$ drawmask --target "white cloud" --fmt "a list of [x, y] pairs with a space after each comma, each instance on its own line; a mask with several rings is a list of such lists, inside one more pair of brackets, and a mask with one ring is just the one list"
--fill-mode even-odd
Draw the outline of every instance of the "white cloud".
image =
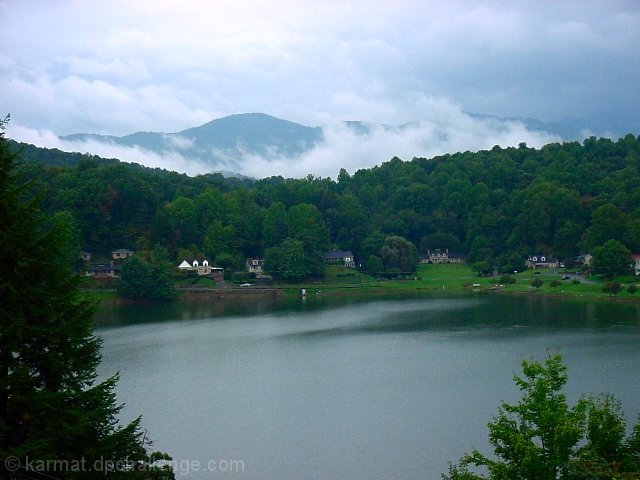
[[6, 125], [6, 136], [17, 141], [31, 144], [47, 148], [61, 148], [62, 144], [58, 136], [54, 133], [48, 130], [34, 129], [18, 124], [13, 120]]
[[[256, 178], [278, 175], [301, 178], [309, 174], [335, 178], [342, 167], [350, 172], [380, 164], [396, 156], [406, 160], [416, 157], [430, 158], [437, 155], [462, 151], [474, 151], [491, 148], [495, 145], [506, 147], [525, 142], [530, 146], [537, 147], [559, 139], [545, 132], [530, 131], [521, 123], [504, 121], [488, 118], [474, 118], [463, 112], [461, 107], [445, 100], [416, 95], [405, 98], [407, 115], [420, 120], [397, 128], [390, 128], [377, 124], [368, 124], [369, 132], [363, 136], [345, 124], [328, 119], [323, 125], [324, 142], [299, 157], [289, 158], [273, 153], [261, 156], [242, 151], [233, 153], [217, 151], [211, 153], [224, 161], [213, 166], [205, 160], [193, 160], [175, 152], [154, 153], [137, 148], [122, 147], [113, 144], [93, 141], [79, 142], [64, 142], [49, 131], [38, 131], [10, 124], [7, 135], [18, 140], [68, 151], [90, 152], [108, 158], [116, 158], [149, 166], [165, 168], [192, 175], [214, 171], [233, 172]], [[386, 111], [388, 118], [400, 118], [404, 107], [394, 112], [394, 106], [380, 104], [378, 109]], [[190, 141], [172, 136], [172, 140], [177, 148], [189, 147]], [[391, 123], [397, 125], [405, 122]]]
[[534, 148], [559, 139], [545, 132], [529, 131], [523, 124], [515, 122], [504, 122], [491, 119], [475, 119], [464, 113], [456, 106], [441, 100], [424, 99], [424, 103], [429, 103], [437, 107], [427, 111], [420, 121], [401, 128], [385, 128], [379, 125], [369, 125], [371, 130], [367, 135], [360, 135], [343, 123], [330, 123], [323, 126], [325, 142], [298, 158], [271, 157], [265, 158], [254, 155], [247, 155], [238, 163], [225, 165], [226, 170], [238, 171], [237, 165], [242, 165], [239, 173], [258, 178], [274, 175], [281, 175], [285, 177], [303, 177], [310, 173], [319, 176], [335, 178], [342, 167], [351, 173], [359, 169], [381, 164], [395, 156], [408, 160], [417, 157], [430, 158], [437, 155], [461, 151], [489, 149], [496, 145], [505, 146], [516, 146], [523, 141]]
[[178, 135], [162, 135], [162, 138], [167, 142], [173, 147], [177, 149], [187, 149], [194, 146], [194, 140]]
[[164, 152], [160, 154], [135, 147], [125, 147], [102, 142], [92, 141], [86, 141], [84, 142], [61, 142], [61, 149], [68, 151], [90, 152], [93, 154], [106, 158], [117, 158], [125, 162], [136, 163], [150, 167], [156, 167], [178, 172], [185, 173], [192, 176], [212, 170], [206, 166], [203, 162], [191, 159], [187, 159], [176, 152]]
[[16, 124], [12, 121], [7, 126], [6, 131], [8, 137], [21, 142], [28, 143], [48, 148], [55, 148], [68, 152], [88, 153], [105, 158], [115, 158], [125, 162], [136, 163], [150, 167], [156, 167], [188, 174], [192, 176], [212, 170], [203, 162], [192, 159], [188, 159], [176, 152], [164, 152], [160, 154], [135, 147], [126, 147], [107, 142], [101, 142], [93, 140], [78, 142], [65, 141], [61, 139], [51, 131], [33, 129]]
[[36, 0], [3, 3], [0, 20], [0, 106], [23, 124], [64, 134], [82, 132], [125, 134], [143, 130], [178, 131], [225, 115], [247, 112], [264, 112], [309, 125], [355, 119], [381, 123], [397, 123], [422, 119], [406, 101], [407, 95], [444, 99], [469, 111], [505, 116], [536, 117], [546, 121], [566, 117], [613, 118], [625, 127], [640, 128], [640, 91], [636, 87], [640, 69], [635, 46], [640, 43], [640, 3], [588, 0], [579, 5], [530, 1], [511, 3], [470, 0], [450, 3], [403, 0], [396, 2], [229, 0], [183, 2], [179, 8], [172, 1], [134, 2], [122, 0], [106, 2]]

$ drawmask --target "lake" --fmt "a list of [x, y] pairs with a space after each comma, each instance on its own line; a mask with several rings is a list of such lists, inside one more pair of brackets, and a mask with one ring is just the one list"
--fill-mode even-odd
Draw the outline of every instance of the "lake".
[[515, 402], [520, 397], [511, 377], [519, 372], [521, 359], [543, 360], [548, 353], [560, 352], [569, 368], [568, 397], [573, 403], [581, 393], [611, 392], [621, 400], [629, 421], [634, 423], [640, 410], [640, 304], [580, 301], [554, 298], [498, 295], [406, 297], [354, 299], [316, 297], [233, 301], [206, 300], [170, 305], [103, 306], [97, 315], [98, 333], [103, 339], [103, 361], [99, 370], [103, 378], [119, 371], [118, 400], [125, 403], [124, 420], [143, 414], [143, 424], [156, 449], [171, 453], [177, 463], [177, 478], [210, 479], [439, 479], [449, 465], [474, 447], [489, 454], [486, 425], [502, 401]]

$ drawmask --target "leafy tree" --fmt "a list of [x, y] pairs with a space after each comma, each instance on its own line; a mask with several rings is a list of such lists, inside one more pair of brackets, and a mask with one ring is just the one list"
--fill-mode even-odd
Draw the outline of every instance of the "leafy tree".
[[440, 230], [431, 235], [425, 236], [420, 240], [420, 247], [423, 252], [430, 248], [432, 250], [437, 249], [448, 249], [451, 251], [456, 251], [460, 246], [460, 241], [453, 233]]
[[500, 271], [505, 272], [520, 272], [526, 270], [526, 267], [523, 260], [527, 256], [517, 252], [506, 252], [499, 256], [496, 262], [496, 266]]
[[159, 300], [171, 300], [175, 299], [177, 295], [174, 284], [174, 268], [169, 259], [169, 254], [167, 248], [159, 244], [156, 244], [150, 254], [150, 260], [148, 264], [148, 289], [147, 294], [149, 298]]
[[534, 278], [534, 279], [531, 283], [531, 285], [537, 289], [539, 289], [544, 283], [544, 281], [542, 279], [538, 278]]
[[513, 277], [509, 275], [504, 275], [500, 277], [500, 284], [508, 285], [517, 283], [516, 282], [516, 279]]
[[[549, 357], [542, 363], [534, 361], [522, 361], [523, 376], [514, 376], [515, 383], [522, 392], [522, 399], [515, 405], [503, 403], [494, 419], [488, 424], [490, 442], [494, 449], [494, 457], [488, 457], [476, 450], [464, 456], [457, 465], [450, 467], [448, 475], [442, 475], [446, 480], [513, 479], [529, 480], [638, 478], [640, 474], [640, 459], [637, 448], [640, 444], [640, 425], [636, 425], [632, 434], [625, 439], [626, 423], [620, 409], [619, 402], [610, 396], [583, 398], [573, 406], [568, 405], [563, 389], [567, 381], [566, 367], [559, 355]], [[487, 475], [470, 472], [469, 466], [484, 467], [487, 471]]]
[[117, 288], [119, 295], [128, 298], [145, 298], [147, 294], [150, 274], [148, 266], [140, 256], [134, 255], [126, 260], [122, 266], [118, 282]]
[[635, 425], [631, 434], [626, 438], [627, 425], [619, 401], [611, 395], [605, 394], [598, 397], [591, 397], [581, 400], [586, 417], [586, 443], [577, 453], [569, 465], [569, 479], [581, 479], [592, 478], [613, 480], [620, 478], [636, 479], [640, 477], [640, 424]]
[[384, 266], [380, 257], [374, 255], [370, 255], [366, 263], [366, 271], [373, 275], [378, 275], [382, 274], [384, 270]]
[[215, 257], [223, 253], [230, 254], [238, 250], [240, 241], [236, 230], [233, 225], [225, 225], [220, 221], [215, 221], [207, 226], [203, 242], [203, 249], [206, 254], [212, 257]]
[[117, 288], [120, 296], [133, 299], [172, 300], [176, 298], [176, 292], [174, 286], [173, 267], [169, 261], [167, 249], [157, 244], [151, 254], [149, 263], [136, 255], [129, 258], [123, 265], [121, 270]]
[[204, 229], [212, 222], [221, 220], [226, 212], [225, 199], [223, 194], [218, 189], [212, 188], [207, 188], [195, 199], [195, 209], [199, 224], [199, 229]]
[[468, 257], [470, 262], [474, 262], [488, 261], [491, 257], [492, 253], [489, 244], [489, 242], [485, 236], [481, 235], [477, 236], [475, 234], [471, 234], [467, 236], [473, 238], [470, 243]]
[[638, 291], [638, 287], [636, 285], [632, 284], [627, 287], [627, 291], [628, 293], [633, 295], [634, 294]]
[[173, 201], [165, 205], [162, 212], [166, 219], [168, 231], [163, 234], [168, 236], [173, 246], [180, 247], [188, 247], [192, 244], [198, 244], [199, 231], [197, 215], [195, 205], [191, 199], [183, 197], [178, 197]]
[[623, 244], [616, 240], [609, 240], [602, 245], [596, 248], [593, 253], [592, 264], [594, 273], [598, 273], [608, 278], [612, 278], [618, 275], [622, 275], [629, 272], [631, 261], [631, 252]]
[[472, 270], [478, 273], [479, 276], [488, 273], [491, 269], [489, 262], [485, 260], [481, 260], [481, 261], [474, 262], [471, 266]]
[[608, 293], [610, 297], [611, 296], [617, 296], [620, 292], [622, 289], [622, 285], [618, 282], [607, 282], [602, 288], [603, 292]]
[[382, 248], [385, 242], [386, 236], [379, 231], [375, 231], [364, 239], [362, 242], [361, 248], [360, 250], [361, 258], [368, 259], [372, 256], [379, 256]]
[[228, 253], [222, 253], [215, 256], [215, 265], [223, 268], [227, 271], [237, 271], [244, 270], [245, 267], [244, 262], [244, 258], [240, 255], [235, 255]]
[[580, 439], [584, 420], [580, 409], [568, 407], [565, 396], [561, 391], [567, 380], [566, 368], [562, 363], [560, 355], [545, 359], [543, 364], [533, 361], [522, 361], [523, 377], [515, 376], [514, 381], [524, 395], [518, 404], [514, 405], [503, 403], [493, 421], [488, 424], [490, 442], [494, 446], [495, 460], [475, 451], [463, 457], [458, 468], [453, 466], [448, 479], [466, 478], [459, 475], [466, 471], [469, 465], [484, 466], [488, 469], [489, 477], [471, 476], [467, 478], [554, 480], [566, 475], [570, 458], [574, 448]]
[[262, 235], [265, 247], [269, 248], [270, 247], [279, 245], [287, 236], [287, 215], [285, 205], [281, 202], [273, 202], [265, 211], [262, 226]]
[[557, 280], [552, 280], [549, 284], [550, 287], [555, 288], [556, 288], [562, 284], [563, 283], [558, 280], [556, 279]]
[[418, 259], [417, 249], [413, 243], [400, 236], [388, 236], [385, 240], [384, 244], [380, 251], [380, 255], [385, 271], [389, 272], [396, 271], [403, 274], [414, 273], [416, 270]]
[[303, 245], [301, 241], [292, 239], [285, 239], [280, 246], [271, 248], [266, 250], [264, 260], [264, 268], [273, 278], [282, 280], [297, 281], [303, 280], [311, 275], [311, 268], [308, 263], [305, 254]]
[[302, 203], [291, 207], [288, 212], [288, 238], [300, 241], [303, 247], [305, 258], [305, 262], [309, 271], [309, 275], [320, 276], [324, 274], [325, 268], [324, 256], [328, 247], [328, 231], [321, 214], [317, 207], [314, 205]]
[[[69, 462], [85, 460], [85, 464], [91, 466], [97, 461], [119, 461], [129, 458], [139, 466], [148, 461], [139, 418], [124, 426], [119, 425], [117, 417], [121, 407], [116, 404], [114, 391], [118, 376], [97, 383], [96, 369], [100, 361], [99, 340], [93, 333], [92, 319], [94, 304], [80, 293], [77, 287], [78, 279], [71, 272], [65, 248], [69, 232], [59, 221], [48, 224], [36, 201], [28, 198], [26, 187], [17, 183], [15, 168], [15, 157], [8, 147], [4, 132], [0, 132], [0, 316], [2, 327], [0, 334], [0, 458], [16, 457], [24, 467], [26, 458]], [[71, 470], [63, 472], [44, 471], [38, 473], [73, 479], [104, 479], [104, 473], [95, 471], [80, 472]], [[0, 477], [25, 478], [30, 473], [22, 471], [11, 473], [5, 470], [6, 464], [0, 464]], [[152, 478], [151, 472], [142, 472], [137, 469], [119, 474], [131, 478]], [[173, 478], [172, 472], [165, 472], [167, 478]], [[0, 130], [5, 124], [0, 120]]]
[[601, 245], [611, 238], [621, 242], [625, 235], [627, 220], [623, 212], [615, 205], [608, 203], [599, 207], [593, 212], [591, 226], [584, 232], [582, 243], [583, 248], [588, 251], [594, 249], [596, 246]]

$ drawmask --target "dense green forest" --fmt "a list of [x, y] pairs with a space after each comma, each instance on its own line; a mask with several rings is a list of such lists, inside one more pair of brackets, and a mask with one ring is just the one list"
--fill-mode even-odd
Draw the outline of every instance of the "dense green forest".
[[469, 262], [486, 261], [500, 270], [520, 269], [527, 254], [542, 253], [568, 261], [614, 238], [633, 252], [640, 251], [640, 138], [630, 134], [618, 140], [587, 138], [584, 142], [554, 143], [535, 150], [523, 143], [515, 147], [461, 153], [403, 161], [396, 158], [372, 168], [359, 170], [351, 174], [342, 168], [336, 180], [311, 176], [301, 179], [287, 179], [277, 176], [258, 180], [227, 178], [215, 173], [195, 177], [87, 155], [72, 154], [13, 143], [22, 155], [21, 175], [42, 198], [47, 213], [65, 212], [79, 235], [80, 247], [99, 255], [117, 248], [150, 251], [156, 243], [165, 246], [173, 259], [203, 253], [225, 268], [244, 269], [245, 257], [278, 257], [278, 253], [297, 252], [306, 257], [306, 275], [322, 273], [322, 252], [332, 248], [351, 250], [361, 265], [379, 264], [387, 237], [402, 237], [413, 243], [419, 252], [439, 248], [466, 254]]

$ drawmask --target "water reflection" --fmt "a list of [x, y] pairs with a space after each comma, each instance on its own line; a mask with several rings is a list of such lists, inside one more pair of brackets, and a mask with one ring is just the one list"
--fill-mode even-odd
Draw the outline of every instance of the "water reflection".
[[[293, 312], [325, 312], [333, 310], [332, 314], [342, 319], [357, 318], [359, 323], [342, 325], [339, 330], [334, 327], [309, 331], [308, 334], [318, 334], [326, 330], [332, 334], [340, 331], [344, 333], [373, 333], [460, 329], [480, 330], [500, 327], [506, 329], [534, 328], [538, 331], [545, 328], [561, 329], [615, 327], [632, 327], [640, 324], [640, 304], [619, 302], [594, 302], [578, 299], [564, 299], [540, 296], [509, 296], [479, 295], [461, 298], [422, 293], [418, 294], [390, 295], [383, 297], [351, 297], [311, 296], [304, 299], [293, 296], [221, 299], [204, 297], [187, 301], [170, 303], [103, 304], [95, 316], [96, 326], [101, 327], [129, 325], [170, 321], [182, 321], [271, 314], [284, 315]], [[365, 304], [368, 316], [361, 315]]]
[[[178, 460], [242, 459], [248, 469], [241, 476], [220, 478], [337, 479], [407, 478], [440, 478], [448, 464], [475, 447], [486, 452], [486, 424], [502, 400], [512, 401], [518, 396], [511, 380], [522, 358], [542, 358], [550, 351], [561, 351], [569, 367], [568, 397], [574, 401], [580, 393], [614, 392], [632, 419], [640, 410], [640, 310], [640, 304], [570, 301], [553, 298], [480, 295], [467, 297], [405, 295], [400, 297], [367, 299], [309, 296], [304, 303], [298, 298], [262, 298], [249, 301], [206, 301], [161, 305], [110, 306], [100, 311], [98, 332], [104, 339], [102, 377], [121, 371], [117, 399], [127, 404], [123, 415], [134, 418], [141, 413], [157, 449], [168, 451]], [[206, 480], [212, 476], [192, 474], [185, 478]]]

